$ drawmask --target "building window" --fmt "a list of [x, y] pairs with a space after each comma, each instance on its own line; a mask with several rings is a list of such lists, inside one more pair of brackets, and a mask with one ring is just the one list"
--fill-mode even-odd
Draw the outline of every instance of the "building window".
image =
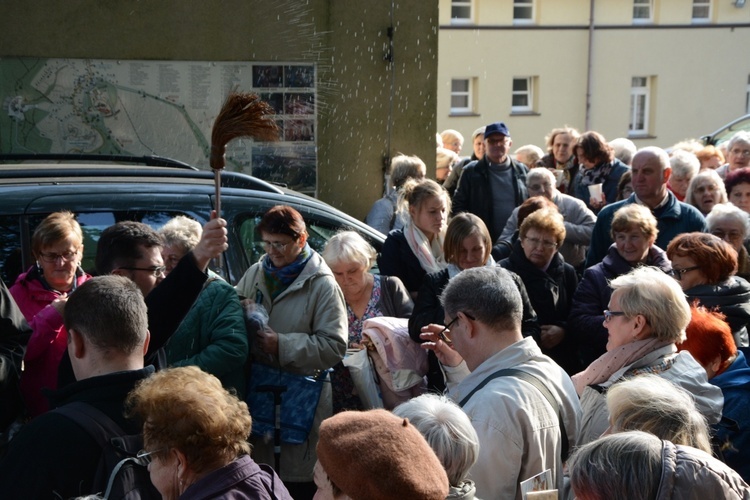
[[531, 23], [533, 20], [533, 0], [514, 0], [513, 7], [513, 19], [514, 23]]
[[633, 22], [638, 23], [650, 22], [652, 19], [652, 0], [633, 0]]
[[465, 24], [472, 23], [472, 0], [451, 0], [451, 24]]
[[451, 105], [450, 110], [451, 114], [465, 114], [473, 112], [472, 83], [472, 79], [452, 79], [451, 84]]
[[711, 4], [711, 0], [693, 0], [692, 13], [692, 22], [708, 22], [710, 19]]
[[513, 79], [512, 94], [512, 102], [511, 113], [527, 113], [533, 111], [533, 97], [534, 77], [518, 77]]
[[629, 128], [629, 135], [648, 135], [648, 125], [650, 93], [649, 77], [633, 77], [631, 84], [630, 119]]

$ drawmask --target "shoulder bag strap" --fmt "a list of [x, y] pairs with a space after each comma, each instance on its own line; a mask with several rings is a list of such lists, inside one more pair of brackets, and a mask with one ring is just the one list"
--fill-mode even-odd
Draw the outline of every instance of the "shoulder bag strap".
[[569, 452], [569, 442], [562, 415], [561, 409], [554, 396], [546, 385], [537, 377], [525, 371], [511, 368], [506, 368], [493, 373], [486, 378], [465, 397], [460, 401], [459, 406], [463, 407], [476, 392], [482, 388], [493, 379], [504, 376], [511, 376], [524, 381], [536, 388], [549, 403], [557, 414], [561, 435], [562, 444], [561, 449], [561, 456], [563, 463], [567, 460]]

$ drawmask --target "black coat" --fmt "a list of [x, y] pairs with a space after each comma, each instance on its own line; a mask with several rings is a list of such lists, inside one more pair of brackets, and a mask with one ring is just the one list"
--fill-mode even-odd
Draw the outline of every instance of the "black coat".
[[[566, 263], [557, 251], [546, 271], [539, 269], [527, 259], [522, 248], [520, 240], [515, 242], [510, 257], [501, 261], [499, 265], [518, 274], [525, 286], [532, 305], [538, 316], [539, 325], [554, 325], [566, 328], [573, 298], [578, 282], [576, 271], [571, 265]], [[566, 331], [566, 335], [561, 343], [551, 349], [542, 349], [542, 351], [553, 359], [571, 375], [576, 373], [582, 369], [571, 337]]]
[[380, 275], [394, 276], [399, 278], [403, 283], [408, 291], [413, 294], [419, 291], [426, 272], [422, 267], [417, 257], [410, 248], [402, 229], [397, 229], [390, 232], [384, 243], [380, 254], [377, 259], [379, 271]]
[[[491, 186], [488, 161], [486, 157], [468, 165], [464, 169], [453, 198], [452, 216], [465, 211], [476, 215], [484, 221], [491, 234], [491, 241], [497, 241], [501, 234], [493, 232], [493, 199]], [[526, 177], [528, 170], [526, 166], [512, 159], [511, 164], [514, 182], [514, 195], [515, 206], [519, 206], [528, 196], [526, 184]], [[500, 227], [504, 227], [506, 221], [502, 221]]]
[[[101, 448], [85, 429], [66, 416], [53, 412], [48, 412], [37, 417], [24, 426], [11, 442], [7, 454], [0, 463], [0, 490], [4, 498], [69, 498], [97, 493], [91, 490], [101, 454]], [[153, 373], [153, 366], [144, 369], [121, 372], [89, 378], [74, 383], [55, 392], [52, 400], [55, 407], [77, 401], [91, 404], [115, 421], [126, 433], [137, 434], [141, 432], [141, 423], [124, 418], [124, 402], [127, 395], [139, 381]]]

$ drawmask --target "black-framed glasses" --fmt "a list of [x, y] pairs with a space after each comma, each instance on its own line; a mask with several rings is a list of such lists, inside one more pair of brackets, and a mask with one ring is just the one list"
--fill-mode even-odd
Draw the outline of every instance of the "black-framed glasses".
[[294, 240], [286, 243], [270, 242], [265, 240], [260, 242], [261, 247], [266, 251], [267, 251], [271, 248], [278, 252], [283, 252], [290, 245], [295, 242]]
[[[446, 331], [449, 331], [451, 327], [459, 319], [458, 312], [455, 317], [438, 333], [439, 338], [449, 345], [452, 344], [452, 340], [447, 336]], [[462, 311], [465, 316], [472, 320], [475, 320], [475, 317], [472, 315]]]
[[41, 252], [40, 256], [43, 261], [49, 263], [54, 263], [61, 259], [65, 262], [70, 262], [75, 259], [78, 254], [79, 248], [74, 251], [68, 251], [60, 254], [56, 253], [51, 253]]
[[681, 269], [677, 269], [673, 268], [670, 272], [670, 275], [674, 277], [676, 280], [681, 281], [685, 273], [695, 270], [700, 269], [700, 266], [691, 266], [693, 267], [689, 267]]
[[135, 267], [120, 267], [119, 269], [129, 270], [134, 271], [142, 271], [151, 273], [153, 276], [158, 278], [164, 274], [166, 270], [166, 266], [152, 266], [147, 268]]
[[605, 310], [603, 311], [605, 322], [609, 322], [613, 317], [620, 316], [625, 316], [625, 312], [621, 311], [615, 311]]

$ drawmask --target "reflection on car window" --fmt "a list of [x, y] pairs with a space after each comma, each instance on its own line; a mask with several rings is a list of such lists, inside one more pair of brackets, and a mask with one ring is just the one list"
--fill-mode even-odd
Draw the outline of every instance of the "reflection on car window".
[[11, 286], [19, 274], [23, 272], [22, 265], [22, 247], [21, 242], [19, 216], [0, 216], [0, 274], [7, 285]]

